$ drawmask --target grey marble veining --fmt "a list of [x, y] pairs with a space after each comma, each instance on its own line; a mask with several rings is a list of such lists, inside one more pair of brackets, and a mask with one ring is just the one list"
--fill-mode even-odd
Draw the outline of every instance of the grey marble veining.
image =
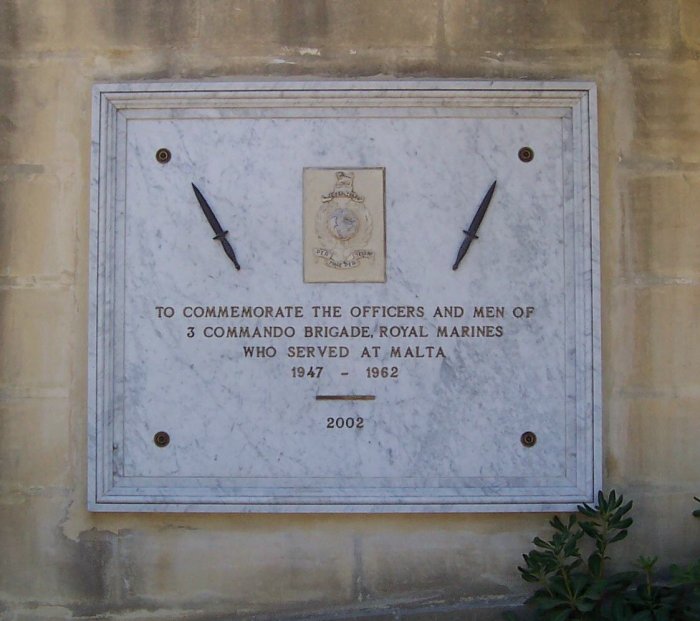
[[[100, 511], [429, 511], [532, 511], [569, 508], [591, 499], [601, 484], [599, 300], [595, 87], [587, 83], [495, 83], [456, 81], [277, 82], [147, 83], [99, 85], [94, 88], [91, 250], [89, 508]], [[384, 169], [386, 282], [304, 283], [303, 169]], [[451, 266], [478, 205], [494, 179], [498, 186], [475, 239], [457, 271]], [[242, 267], [238, 272], [222, 250], [192, 191], [192, 182], [200, 189], [225, 230]], [[195, 316], [241, 312], [247, 307], [280, 309], [281, 317]], [[314, 334], [325, 327], [364, 330], [355, 338]], [[314, 317], [314, 307], [339, 308], [339, 317]], [[520, 437], [527, 431], [536, 433], [536, 445], [525, 447]], [[168, 432], [169, 445], [156, 447], [153, 434]], [[172, 152], [168, 164], [155, 161], [160, 147]], [[535, 153], [531, 163], [517, 157], [524, 145]], [[328, 395], [367, 399], [317, 399]]]

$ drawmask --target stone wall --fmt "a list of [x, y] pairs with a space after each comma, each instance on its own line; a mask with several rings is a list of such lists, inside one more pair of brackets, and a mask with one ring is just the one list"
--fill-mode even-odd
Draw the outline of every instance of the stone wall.
[[635, 500], [637, 523], [625, 548], [628, 559], [647, 552], [678, 563], [698, 557], [698, 524], [691, 516], [693, 494], [700, 492], [700, 209], [700, 1], [691, 0], [0, 0], [0, 615], [5, 619], [113, 618], [118, 619], [215, 619], [264, 613], [263, 617], [334, 618], [493, 618], [498, 607], [520, 602], [526, 589], [514, 568], [534, 535], [547, 532], [545, 515], [188, 515], [90, 514], [86, 510], [86, 426], [90, 89], [95, 81], [225, 78], [245, 76], [353, 77], [358, 76], [594, 80], [599, 87], [605, 467], [606, 485]]

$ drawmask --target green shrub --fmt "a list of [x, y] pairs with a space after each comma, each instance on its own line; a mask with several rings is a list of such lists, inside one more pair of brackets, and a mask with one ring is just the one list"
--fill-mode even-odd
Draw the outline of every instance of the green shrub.
[[[675, 621], [700, 620], [700, 561], [687, 568], [671, 566], [671, 581], [667, 583], [656, 583], [653, 572], [657, 557], [638, 557], [638, 569], [611, 573], [608, 569], [610, 546], [626, 538], [633, 521], [629, 514], [633, 504], [612, 491], [607, 497], [600, 491], [595, 506], [579, 505], [577, 514], [570, 516], [566, 523], [556, 516], [549, 522], [555, 531], [547, 542], [537, 536], [533, 541], [536, 548], [523, 555], [525, 563], [518, 568], [523, 579], [539, 586], [527, 602], [534, 611], [534, 618], [546, 621], [586, 620], [637, 621]], [[505, 618], [516, 619], [515, 614], [509, 613]]]

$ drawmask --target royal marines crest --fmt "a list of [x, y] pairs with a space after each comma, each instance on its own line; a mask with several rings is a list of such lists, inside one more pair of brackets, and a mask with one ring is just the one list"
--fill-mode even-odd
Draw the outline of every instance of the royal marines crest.
[[314, 255], [324, 261], [328, 267], [335, 269], [353, 269], [359, 266], [362, 260], [372, 260], [375, 252], [365, 247], [372, 235], [372, 221], [363, 196], [354, 191], [354, 172], [337, 171], [335, 175], [335, 184], [332, 191], [322, 197], [322, 202], [318, 209], [315, 225], [316, 233], [320, 242], [319, 246], [314, 249]]
[[384, 169], [304, 169], [305, 281], [310, 282], [384, 282]]

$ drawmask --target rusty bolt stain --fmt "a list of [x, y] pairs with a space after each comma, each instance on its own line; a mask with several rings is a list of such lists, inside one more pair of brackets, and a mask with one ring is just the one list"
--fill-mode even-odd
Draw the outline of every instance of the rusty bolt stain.
[[535, 433], [531, 431], [527, 431], [522, 434], [520, 439], [523, 446], [529, 448], [534, 446], [537, 441], [537, 437]]
[[527, 146], [521, 148], [518, 152], [518, 156], [521, 161], [526, 163], [531, 162], [534, 158], [534, 152], [532, 148]]
[[170, 441], [170, 437], [168, 433], [164, 431], [158, 431], [154, 436], [154, 442], [157, 447], [162, 448], [166, 447]]
[[157, 162], [164, 164], [171, 160], [171, 152], [166, 148], [161, 148], [156, 151], [155, 157]]

